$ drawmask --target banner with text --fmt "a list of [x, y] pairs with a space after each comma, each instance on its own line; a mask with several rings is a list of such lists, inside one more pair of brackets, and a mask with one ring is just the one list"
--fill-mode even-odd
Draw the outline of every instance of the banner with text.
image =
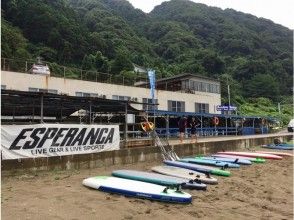
[[148, 75], [150, 83], [150, 87], [151, 95], [152, 100], [154, 100], [155, 86], [155, 71], [153, 70], [148, 70]]
[[119, 125], [89, 125], [67, 124], [36, 124], [34, 125], [1, 125], [1, 147], [2, 159], [5, 160], [23, 158], [48, 157], [55, 156], [59, 156], [77, 154], [97, 153], [97, 152], [117, 150], [119, 149], [120, 138], [119, 133]]

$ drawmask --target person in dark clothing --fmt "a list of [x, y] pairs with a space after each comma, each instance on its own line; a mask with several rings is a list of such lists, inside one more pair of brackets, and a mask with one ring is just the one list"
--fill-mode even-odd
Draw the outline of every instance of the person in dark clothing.
[[195, 117], [192, 117], [190, 124], [191, 132], [192, 141], [190, 142], [195, 143], [197, 143], [196, 128], [196, 127], [200, 126], [200, 123], [197, 121], [196, 121]]
[[185, 116], [181, 118], [180, 119], [178, 123], [179, 127], [179, 131], [180, 135], [179, 138], [180, 136], [180, 142], [183, 143], [183, 139], [184, 139], [185, 132], [187, 125], [187, 117]]

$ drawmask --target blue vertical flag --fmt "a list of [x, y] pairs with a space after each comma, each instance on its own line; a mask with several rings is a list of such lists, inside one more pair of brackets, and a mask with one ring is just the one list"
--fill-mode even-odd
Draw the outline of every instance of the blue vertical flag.
[[155, 86], [155, 71], [153, 70], [148, 70], [148, 75], [150, 83], [151, 97], [153, 101], [154, 104], [154, 100]]

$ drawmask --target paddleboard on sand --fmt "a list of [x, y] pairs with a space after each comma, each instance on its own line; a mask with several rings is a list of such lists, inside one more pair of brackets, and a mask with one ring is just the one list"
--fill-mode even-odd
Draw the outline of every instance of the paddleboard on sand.
[[225, 170], [217, 169], [214, 167], [207, 166], [195, 164], [188, 163], [176, 161], [172, 161], [164, 160], [163, 162], [168, 165], [193, 170], [204, 173], [208, 173], [223, 176], [230, 176], [230, 172]]
[[92, 188], [102, 191], [110, 193], [114, 193], [132, 197], [144, 198], [145, 199], [156, 200], [165, 202], [180, 203], [191, 203], [192, 197], [190, 194], [183, 192], [178, 189], [170, 189], [167, 187], [150, 183], [143, 182], [132, 180], [119, 178], [115, 177], [101, 176], [97, 176], [95, 177], [91, 177], [83, 180], [83, 185]]
[[258, 158], [273, 159], [282, 159], [282, 157], [275, 155], [270, 154], [266, 154], [251, 152], [238, 152], [226, 151], [224, 152], [218, 152], [218, 154], [222, 154], [233, 155], [242, 156]]
[[276, 144], [278, 145], [273, 144], [269, 144], [267, 145], [261, 145], [262, 148], [274, 149], [277, 150], [293, 150], [293, 145], [283, 144]]
[[181, 188], [198, 189], [205, 190], [207, 186], [199, 180], [197, 181], [190, 181], [186, 179], [159, 174], [146, 172], [142, 171], [128, 170], [117, 170], [112, 172], [112, 175], [118, 177], [122, 178], [129, 179], [157, 184], [167, 186], [177, 186], [179, 185], [183, 187]]
[[247, 157], [234, 155], [220, 154], [213, 154], [215, 155], [210, 155], [212, 156], [224, 158], [240, 159], [245, 159], [255, 163], [264, 163], [266, 160], [263, 158], [259, 158]]
[[284, 156], [288, 156], [293, 157], [293, 154], [284, 152], [269, 151], [256, 151], [257, 153], [270, 154], [281, 156], [283, 157]]
[[235, 163], [245, 165], [250, 165], [253, 163], [250, 160], [238, 158], [234, 159], [235, 158], [228, 158], [213, 156], [209, 157], [195, 157], [197, 158], [201, 158], [209, 160], [219, 161], [231, 163]]
[[186, 162], [190, 163], [199, 164], [215, 166], [219, 167], [234, 168], [239, 168], [240, 166], [241, 165], [225, 162], [221, 161], [209, 160], [198, 158], [182, 158], [178, 161], [182, 162]]
[[199, 180], [204, 183], [209, 184], [216, 184], [218, 183], [217, 179], [209, 175], [209, 172], [208, 174], [204, 174], [196, 171], [182, 168], [178, 167], [164, 165], [162, 166], [156, 166], [151, 168], [153, 172], [161, 173], [162, 174], [166, 175], [173, 176], [190, 180]]

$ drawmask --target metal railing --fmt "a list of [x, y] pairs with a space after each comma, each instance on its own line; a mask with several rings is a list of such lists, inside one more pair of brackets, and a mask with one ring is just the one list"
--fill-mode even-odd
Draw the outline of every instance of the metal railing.
[[[72, 67], [68, 67], [56, 64], [57, 63], [44, 62], [50, 69], [50, 76], [54, 77], [58, 77], [72, 79], [76, 79], [80, 80], [115, 84], [129, 86], [134, 86], [136, 82], [143, 81], [148, 82], [147, 74], [139, 74], [139, 73], [134, 76], [128, 76], [120, 74], [114, 74], [104, 73], [96, 71], [86, 70], [81, 69]], [[25, 60], [5, 58], [1, 58], [1, 70], [6, 71], [11, 71], [15, 72], [28, 73], [32, 66], [36, 62], [33, 60]], [[149, 86], [147, 82], [144, 86], [146, 88]]]

